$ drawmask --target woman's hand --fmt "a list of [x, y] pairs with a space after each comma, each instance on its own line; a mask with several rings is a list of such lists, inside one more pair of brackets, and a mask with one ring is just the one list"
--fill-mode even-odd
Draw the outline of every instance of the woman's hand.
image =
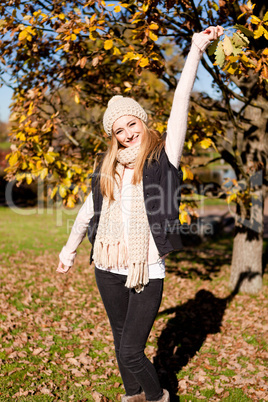
[[222, 26], [210, 26], [199, 34], [206, 35], [207, 39], [211, 40], [209, 41], [213, 41], [215, 40], [219, 37], [224, 33], [224, 30]]
[[60, 261], [56, 270], [56, 272], [63, 273], [67, 273], [71, 267], [72, 266], [67, 266], [65, 265]]

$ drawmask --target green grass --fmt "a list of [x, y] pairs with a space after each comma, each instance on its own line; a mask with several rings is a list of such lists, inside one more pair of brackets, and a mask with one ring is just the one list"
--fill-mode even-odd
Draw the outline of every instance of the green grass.
[[[23, 208], [12, 209], [4, 207], [0, 207], [0, 235], [1, 239], [0, 250], [1, 254], [5, 254], [11, 256], [20, 251], [24, 251], [31, 250], [37, 255], [43, 254], [45, 250], [59, 252], [67, 240], [73, 223], [78, 212], [78, 208], [72, 210], [68, 210], [64, 208], [53, 209]], [[89, 248], [89, 243], [86, 244]]]
[[0, 150], [7, 150], [9, 149], [11, 144], [9, 144], [11, 143], [7, 141], [5, 142], [1, 142], [0, 145]]
[[210, 198], [203, 196], [204, 195], [193, 193], [195, 194], [182, 196], [182, 202], [187, 201], [194, 201], [196, 202], [198, 207], [200, 208], [202, 206], [222, 206], [226, 207], [227, 210], [228, 206], [225, 200], [223, 199], [214, 198]]

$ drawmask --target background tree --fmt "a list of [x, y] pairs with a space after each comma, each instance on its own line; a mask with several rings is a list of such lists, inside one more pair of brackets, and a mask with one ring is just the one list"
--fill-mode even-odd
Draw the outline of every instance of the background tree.
[[[28, 4], [21, 0], [3, 0], [0, 6], [1, 61], [13, 78], [14, 95], [12, 106], [12, 116], [13, 130], [10, 138], [13, 143], [7, 174], [8, 179], [27, 180], [28, 184], [35, 177], [48, 178], [54, 187], [51, 197], [59, 193], [69, 207], [73, 206], [78, 199], [79, 191], [87, 192], [87, 179], [92, 170], [92, 161], [96, 152], [106, 147], [101, 124], [102, 112], [111, 96], [117, 94], [127, 94], [141, 100], [150, 115], [151, 124], [160, 131], [164, 130], [181, 64], [178, 57], [187, 55], [193, 33], [204, 30], [207, 26], [221, 24], [227, 29], [224, 39], [214, 44], [202, 61], [220, 95], [220, 99], [216, 100], [204, 94], [194, 98], [189, 117], [189, 128], [186, 144], [187, 152], [195, 155], [196, 149], [214, 146], [221, 158], [230, 164], [236, 173], [237, 181], [233, 181], [233, 188], [224, 189], [228, 202], [237, 202], [236, 234], [234, 241], [231, 281], [232, 289], [241, 283], [241, 289], [248, 292], [257, 292], [262, 286], [262, 203], [260, 197], [264, 195], [267, 182], [267, 139], [266, 135], [267, 113], [267, 59], [268, 17], [263, 5], [240, 1], [201, 1], [185, 0], [181, 2], [169, 0], [165, 2], [151, 0], [112, 4], [102, 1], [84, 1], [34, 0]], [[185, 159], [182, 166], [185, 178], [193, 178], [190, 167]], [[235, 111], [230, 103], [234, 98], [241, 102], [240, 109]], [[183, 204], [181, 217], [186, 220], [187, 212]]]

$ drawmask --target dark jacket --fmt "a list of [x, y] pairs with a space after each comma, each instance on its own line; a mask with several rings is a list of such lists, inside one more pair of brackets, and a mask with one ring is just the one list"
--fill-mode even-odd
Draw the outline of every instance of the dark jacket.
[[[180, 187], [182, 179], [182, 170], [174, 167], [169, 161], [164, 148], [161, 152], [159, 160], [153, 160], [150, 165], [146, 161], [143, 172], [143, 187], [144, 199], [149, 225], [159, 253], [159, 258], [175, 250], [181, 249], [182, 245], [180, 235], [179, 208], [180, 200]], [[92, 192], [94, 208], [94, 217], [89, 221], [88, 236], [89, 240], [92, 244], [92, 249], [90, 259], [90, 264], [92, 261], [93, 249], [101, 212], [103, 198], [100, 189], [99, 174], [101, 163], [92, 175]]]

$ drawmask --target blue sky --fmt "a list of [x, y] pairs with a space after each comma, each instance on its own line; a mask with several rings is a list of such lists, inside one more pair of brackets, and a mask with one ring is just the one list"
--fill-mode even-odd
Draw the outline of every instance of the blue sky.
[[9, 110], [9, 106], [11, 102], [12, 92], [12, 90], [8, 87], [4, 85], [4, 86], [0, 88], [0, 120], [6, 122], [8, 121], [10, 113]]

